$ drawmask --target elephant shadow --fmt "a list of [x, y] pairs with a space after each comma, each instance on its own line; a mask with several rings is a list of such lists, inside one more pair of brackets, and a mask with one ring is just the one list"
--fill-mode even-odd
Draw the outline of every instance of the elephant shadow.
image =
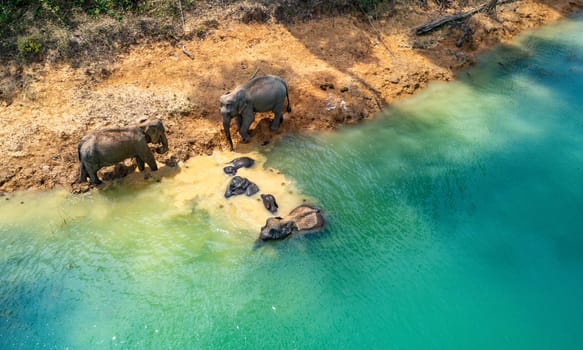
[[137, 162], [133, 159], [127, 159], [122, 162], [100, 169], [101, 175], [103, 180], [110, 182], [128, 177], [138, 179], [142, 174], [145, 180], [151, 178], [174, 177], [180, 170], [179, 163], [172, 159], [166, 161], [162, 165], [158, 164], [160, 168], [156, 171], [152, 171], [147, 168], [143, 171], [139, 172], [136, 171], [137, 167]]
[[129, 164], [126, 162], [122, 162], [116, 164], [112, 166], [109, 166], [101, 170], [102, 174], [102, 179], [105, 181], [111, 181], [123, 178], [136, 171], [137, 165], [134, 161]]
[[101, 192], [105, 194], [111, 191], [116, 192], [118, 188], [132, 189], [127, 193], [129, 194], [134, 191], [144, 190], [154, 184], [160, 182], [162, 178], [171, 178], [177, 175], [180, 171], [180, 167], [177, 165], [161, 165], [157, 171], [153, 171], [148, 168], [141, 172], [136, 171], [136, 164], [129, 164], [125, 163], [119, 163], [104, 172], [103, 175], [104, 183], [95, 187]]
[[255, 124], [253, 128], [248, 131], [251, 137], [250, 141], [246, 143], [240, 142], [237, 145], [237, 152], [242, 153], [247, 153], [257, 149], [257, 147], [273, 144], [273, 140], [285, 130], [283, 123], [279, 130], [274, 132], [270, 128], [272, 121], [272, 116], [268, 113], [257, 113], [256, 117], [258, 120]]

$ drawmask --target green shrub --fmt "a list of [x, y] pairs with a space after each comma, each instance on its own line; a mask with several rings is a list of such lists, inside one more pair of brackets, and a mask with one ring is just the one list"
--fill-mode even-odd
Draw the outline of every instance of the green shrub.
[[21, 59], [28, 60], [32, 60], [39, 57], [41, 53], [42, 49], [42, 36], [38, 33], [34, 33], [29, 35], [23, 36], [19, 36], [17, 39], [17, 45], [18, 55]]

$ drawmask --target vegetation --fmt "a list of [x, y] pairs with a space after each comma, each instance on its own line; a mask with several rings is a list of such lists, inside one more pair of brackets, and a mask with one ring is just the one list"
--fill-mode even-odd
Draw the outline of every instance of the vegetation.
[[[107, 58], [133, 44], [147, 40], [170, 40], [177, 41], [181, 38], [204, 37], [207, 31], [216, 26], [226, 16], [246, 23], [273, 20], [285, 23], [322, 16], [346, 13], [379, 17], [396, 10], [412, 6], [426, 7], [430, 4], [437, 5], [441, 8], [452, 6], [471, 5], [478, 0], [410, 0], [245, 0], [47, 0], [0, 0], [0, 62], [13, 61], [24, 63], [47, 60], [80, 62], [88, 59]], [[186, 13], [195, 18], [203, 18], [191, 33], [184, 33], [184, 17]]]
[[[26, 63], [43, 60], [59, 61], [68, 60], [78, 62], [85, 60], [90, 55], [92, 59], [105, 58], [118, 51], [145, 38], [159, 39], [177, 35], [175, 27], [172, 23], [176, 17], [176, 1], [129, 0], [0, 0], [0, 62], [11, 61]], [[185, 7], [192, 6], [193, 1], [181, 0]]]

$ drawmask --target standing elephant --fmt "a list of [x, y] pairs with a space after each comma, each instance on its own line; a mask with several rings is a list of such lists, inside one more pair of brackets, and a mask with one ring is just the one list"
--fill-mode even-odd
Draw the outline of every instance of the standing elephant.
[[249, 128], [255, 117], [255, 112], [265, 112], [272, 111], [274, 114], [274, 119], [271, 125], [271, 130], [274, 131], [278, 129], [280, 124], [283, 120], [283, 115], [282, 111], [286, 97], [287, 99], [287, 105], [286, 112], [291, 112], [287, 83], [282, 79], [276, 76], [267, 75], [255, 78], [242, 85], [238, 86], [235, 90], [220, 97], [220, 108], [225, 134], [231, 150], [233, 150], [233, 144], [230, 133], [230, 125], [231, 119], [236, 118], [239, 133], [242, 137], [244, 142], [249, 142]]
[[168, 143], [163, 124], [158, 118], [141, 122], [137, 124], [126, 127], [101, 129], [90, 133], [84, 136], [78, 144], [78, 155], [80, 163], [80, 173], [78, 181], [83, 182], [89, 177], [92, 184], [96, 185], [103, 182], [97, 176], [97, 171], [103, 167], [115, 164], [129, 158], [135, 157], [140, 171], [144, 171], [144, 163], [147, 163], [154, 172], [158, 169], [153, 153], [149, 150], [148, 143], [157, 144], [161, 143], [161, 147], [156, 148], [157, 153], [162, 154], [168, 152]]

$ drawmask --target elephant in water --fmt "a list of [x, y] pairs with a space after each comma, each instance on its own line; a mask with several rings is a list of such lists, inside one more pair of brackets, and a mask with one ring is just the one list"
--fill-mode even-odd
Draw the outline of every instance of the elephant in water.
[[103, 167], [115, 164], [129, 158], [135, 157], [140, 171], [144, 171], [144, 163], [147, 163], [152, 170], [156, 171], [158, 168], [153, 154], [149, 148], [147, 143], [157, 144], [161, 143], [161, 147], [156, 148], [157, 153], [162, 154], [168, 152], [168, 143], [163, 124], [159, 119], [152, 119], [143, 121], [137, 124], [126, 127], [114, 128], [106, 128], [89, 133], [82, 138], [78, 145], [78, 155], [80, 163], [80, 173], [78, 182], [85, 182], [88, 176], [92, 184], [97, 185], [103, 182], [97, 177], [97, 171]]
[[232, 176], [236, 175], [236, 173], [238, 169], [243, 167], [248, 168], [252, 167], [254, 163], [254, 159], [247, 157], [239, 157], [234, 159], [230, 162], [223, 168], [223, 171], [228, 175]]
[[238, 176], [234, 176], [228, 186], [224, 195], [225, 199], [235, 195], [246, 194], [247, 196], [251, 196], [260, 191], [259, 190], [258, 186], [254, 183], [245, 178]]
[[277, 212], [278, 208], [278, 205], [274, 196], [270, 194], [262, 194], [260, 195], [263, 204], [266, 209], [273, 214]]
[[325, 226], [325, 221], [320, 210], [311, 206], [303, 204], [292, 210], [285, 218], [279, 217], [272, 217], [267, 219], [265, 226], [262, 227], [259, 235], [258, 242], [283, 239], [293, 234], [313, 232], [321, 230]]
[[248, 133], [250, 126], [254, 120], [255, 116], [255, 112], [265, 112], [272, 111], [274, 114], [274, 119], [271, 125], [271, 130], [274, 131], [278, 129], [280, 124], [283, 120], [283, 115], [282, 111], [286, 97], [287, 103], [286, 111], [291, 113], [290, 103], [287, 84], [284, 80], [276, 76], [266, 75], [268, 76], [257, 77], [238, 87], [232, 92], [227, 93], [220, 97], [220, 110], [222, 117], [224, 131], [231, 150], [233, 152], [233, 144], [230, 133], [230, 125], [231, 119], [236, 118], [238, 130], [244, 142], [248, 142], [250, 137]]

